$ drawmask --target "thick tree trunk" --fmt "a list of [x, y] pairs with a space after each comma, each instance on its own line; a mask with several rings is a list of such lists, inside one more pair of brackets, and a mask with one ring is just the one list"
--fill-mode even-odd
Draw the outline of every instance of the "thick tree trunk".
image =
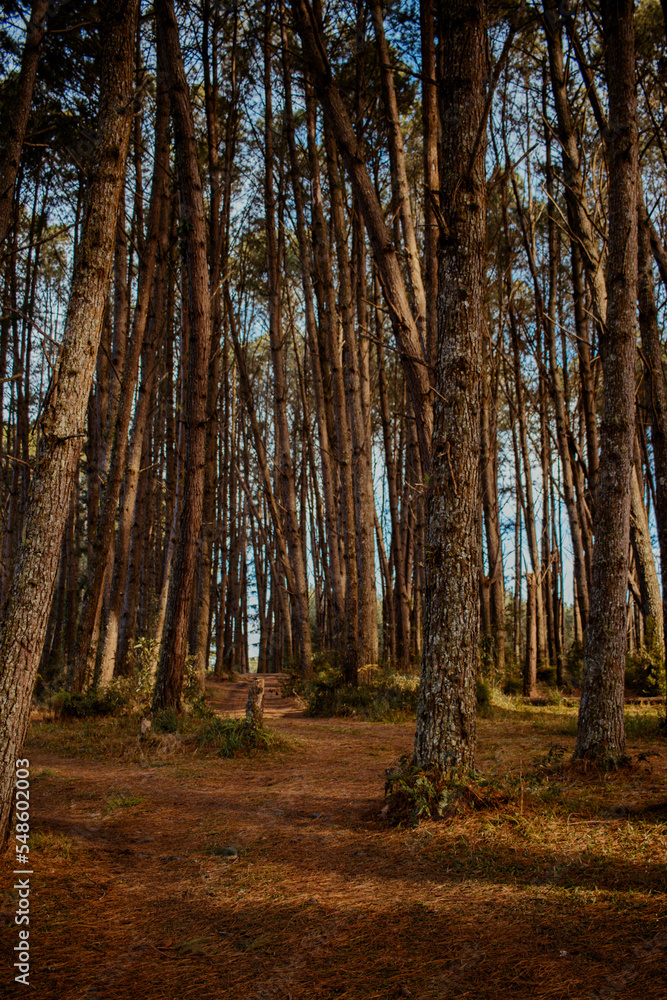
[[132, 110], [134, 39], [138, 6], [137, 0], [121, 0], [107, 6], [104, 26], [105, 42], [100, 64], [102, 68], [100, 138], [87, 197], [82, 234], [75, 261], [63, 342], [57, 368], [44, 405], [41, 421], [42, 435], [24, 521], [25, 533], [0, 626], [0, 776], [0, 842], [6, 842], [11, 815], [14, 768], [27, 728], [31, 698], [42, 650], [61, 550], [63, 532], [69, 509], [71, 487], [78, 464], [112, 264], [116, 220], [129, 141]]
[[609, 227], [608, 304], [603, 352], [603, 407], [600, 438], [601, 449], [600, 476], [595, 517], [595, 545], [593, 555], [593, 573], [575, 756], [617, 763], [625, 754], [624, 714], [624, 683], [626, 640], [626, 604], [631, 497], [630, 490], [635, 432], [635, 371], [637, 280], [637, 199], [638, 169], [633, 10], [632, 0], [605, 0], [601, 6], [606, 47], [606, 68], [609, 97], [609, 126], [607, 146], [609, 167]]
[[439, 10], [442, 51], [442, 78], [440, 84], [442, 135], [441, 203], [448, 232], [441, 233], [439, 261], [438, 334], [434, 377], [436, 393], [432, 455], [427, 495], [423, 657], [414, 757], [421, 766], [433, 766], [450, 773], [464, 773], [474, 768], [476, 739], [476, 682], [479, 658], [479, 601], [478, 566], [480, 487], [480, 407], [486, 249], [486, 184], [484, 172], [485, 142], [479, 134], [483, 119], [488, 62], [486, 30], [486, 7], [483, 0], [443, 0]]

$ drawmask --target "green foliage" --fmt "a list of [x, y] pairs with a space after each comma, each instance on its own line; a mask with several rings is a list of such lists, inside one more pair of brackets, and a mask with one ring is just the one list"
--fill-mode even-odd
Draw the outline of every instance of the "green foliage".
[[174, 707], [170, 706], [155, 713], [152, 720], [152, 731], [159, 733], [175, 733], [179, 731], [180, 725], [180, 721], [179, 716]]
[[523, 688], [523, 681], [511, 673], [506, 679], [502, 690], [504, 694], [511, 697], [522, 694]]
[[201, 694], [201, 686], [199, 677], [196, 670], [196, 659], [194, 655], [187, 655], [185, 661], [184, 667], [183, 688], [183, 697], [186, 702], [190, 702], [198, 698]]
[[477, 711], [485, 717], [490, 714], [492, 707], [491, 701], [492, 693], [492, 688], [489, 682], [485, 679], [480, 677], [477, 681], [476, 690]]
[[211, 749], [221, 756], [227, 758], [246, 755], [250, 755], [253, 751], [266, 751], [279, 748], [286, 745], [280, 737], [266, 729], [255, 727], [247, 723], [245, 719], [223, 719], [216, 717], [202, 725], [197, 734], [196, 738], [200, 747]]
[[139, 658], [134, 662], [137, 664], [130, 674], [114, 678], [104, 690], [93, 686], [84, 693], [74, 694], [64, 690], [56, 691], [49, 699], [48, 705], [56, 718], [81, 718], [110, 715], [129, 714], [137, 710], [146, 715], [150, 708], [153, 684], [150, 668], [143, 664], [143, 658]]
[[408, 755], [403, 755], [388, 773], [385, 785], [385, 797], [387, 801], [387, 815], [390, 822], [397, 824], [405, 822], [415, 825], [423, 818], [441, 818], [462, 813], [469, 809], [488, 809], [507, 803], [511, 797], [510, 793], [497, 782], [480, 778], [471, 774], [467, 780], [455, 780], [436, 768], [423, 769]]
[[345, 717], [351, 716], [372, 721], [400, 721], [415, 717], [419, 688], [419, 677], [389, 672], [379, 674], [375, 677], [354, 687], [346, 684], [341, 670], [332, 665], [319, 671], [309, 687], [306, 714], [310, 716]]
[[573, 642], [567, 652], [565, 660], [565, 667], [570, 683], [576, 686], [580, 686], [582, 677], [584, 653], [583, 642], [579, 640]]
[[641, 649], [628, 652], [626, 656], [625, 686], [638, 696], [649, 697], [665, 696], [665, 666], [662, 651], [653, 634], [653, 629], [648, 627], [645, 645]]
[[434, 770], [427, 771], [417, 766], [408, 755], [404, 755], [399, 760], [395, 769], [390, 771], [385, 782], [385, 796], [387, 800], [389, 820], [395, 823], [407, 822], [414, 826], [424, 817], [442, 816], [449, 802], [449, 797], [446, 778], [440, 773]]
[[64, 690], [56, 692], [50, 699], [49, 704], [55, 718], [70, 719], [80, 719], [93, 716], [104, 716], [113, 714], [124, 704], [117, 691], [111, 688], [102, 691], [93, 688], [87, 692], [79, 694], [73, 694]]
[[105, 808], [105, 812], [111, 812], [117, 809], [131, 807], [142, 803], [145, 799], [145, 795], [141, 794], [133, 793], [127, 790], [119, 790], [114, 792], [108, 799]]

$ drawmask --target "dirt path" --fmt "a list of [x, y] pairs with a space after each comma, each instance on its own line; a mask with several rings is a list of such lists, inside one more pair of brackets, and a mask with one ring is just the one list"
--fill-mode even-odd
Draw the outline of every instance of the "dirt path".
[[[268, 725], [290, 743], [278, 754], [228, 760], [175, 753], [142, 761], [121, 756], [95, 759], [95, 746], [74, 756], [48, 742], [37, 724], [30, 736], [32, 865], [30, 996], [68, 1000], [149, 1000], [287, 998], [294, 1000], [494, 998], [666, 997], [665, 822], [660, 813], [651, 822], [558, 815], [545, 803], [498, 815], [465, 816], [412, 829], [389, 829], [379, 817], [386, 768], [412, 745], [413, 726], [305, 718], [296, 702], [280, 700], [272, 679], [266, 697]], [[562, 717], [542, 714], [480, 724], [483, 767], [502, 771], [543, 751], [557, 739], [567, 742]], [[10, 874], [3, 880], [0, 984], [11, 983], [15, 896]], [[664, 767], [649, 764], [623, 787], [624, 802], [664, 798]], [[246, 683], [214, 687], [214, 704], [228, 714], [243, 712]], [[615, 791], [594, 786], [591, 793], [614, 801]], [[8, 985], [4, 995], [17, 996], [23, 987]]]

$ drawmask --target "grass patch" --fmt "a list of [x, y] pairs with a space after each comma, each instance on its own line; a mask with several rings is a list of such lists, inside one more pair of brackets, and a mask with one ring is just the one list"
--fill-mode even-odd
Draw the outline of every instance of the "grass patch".
[[135, 794], [128, 790], [119, 790], [112, 793], [108, 800], [105, 807], [105, 812], [111, 812], [119, 809], [132, 807], [140, 804], [144, 802], [146, 797], [142, 794]]
[[71, 859], [74, 846], [73, 840], [69, 837], [61, 833], [43, 832], [35, 832], [30, 835], [30, 844], [31, 850], [37, 850], [49, 856], [67, 860]]
[[256, 752], [265, 752], [286, 749], [288, 745], [284, 739], [267, 729], [252, 726], [243, 719], [223, 719], [216, 717], [201, 724], [194, 738], [200, 748], [210, 750], [220, 756], [227, 758], [250, 755]]
[[404, 675], [396, 673], [382, 673], [354, 687], [345, 684], [342, 673], [335, 669], [329, 668], [319, 672], [308, 692], [306, 714], [312, 717], [354, 717], [368, 721], [383, 722], [403, 722], [415, 718], [419, 689], [419, 677], [415, 675]]

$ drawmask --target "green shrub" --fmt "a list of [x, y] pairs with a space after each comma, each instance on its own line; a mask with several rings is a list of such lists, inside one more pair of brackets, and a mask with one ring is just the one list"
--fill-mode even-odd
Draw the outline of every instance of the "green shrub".
[[419, 690], [419, 677], [394, 673], [381, 673], [374, 678], [355, 687], [345, 684], [342, 672], [334, 667], [329, 667], [319, 672], [309, 688], [306, 714], [310, 716], [343, 717], [356, 717], [373, 721], [398, 721], [415, 717]]
[[178, 732], [181, 722], [179, 716], [174, 707], [170, 706], [156, 712], [153, 717], [151, 730], [157, 733], [174, 733]]
[[229, 758], [241, 755], [248, 755], [255, 751], [265, 751], [286, 746], [285, 740], [266, 729], [252, 726], [243, 719], [223, 719], [216, 717], [202, 725], [196, 736], [199, 747], [212, 749], [221, 756]]
[[581, 683], [583, 669], [584, 651], [583, 642], [579, 640], [575, 640], [566, 653], [565, 664], [566, 670], [570, 683], [578, 687]]
[[476, 699], [478, 711], [484, 716], [488, 715], [491, 710], [491, 702], [492, 688], [490, 683], [485, 678], [478, 678], [476, 686]]
[[655, 634], [655, 624], [652, 618], [648, 618], [644, 645], [641, 649], [626, 653], [626, 666], [625, 683], [626, 687], [639, 696], [648, 697], [665, 696], [665, 673], [664, 648], [658, 641]]
[[513, 796], [508, 784], [506, 788], [473, 774], [465, 781], [452, 779], [445, 773], [435, 768], [425, 769], [416, 764], [410, 755], [403, 755], [388, 774], [385, 785], [388, 819], [394, 823], [408, 822], [414, 826], [423, 818], [438, 818], [464, 812], [470, 809], [490, 809], [506, 804]]
[[123, 700], [117, 691], [111, 688], [103, 690], [92, 689], [84, 693], [74, 694], [64, 690], [56, 692], [50, 699], [49, 704], [55, 718], [81, 718], [111, 715], [124, 705]]
[[505, 695], [510, 696], [521, 695], [523, 692], [523, 680], [510, 674], [506, 679], [502, 690]]

